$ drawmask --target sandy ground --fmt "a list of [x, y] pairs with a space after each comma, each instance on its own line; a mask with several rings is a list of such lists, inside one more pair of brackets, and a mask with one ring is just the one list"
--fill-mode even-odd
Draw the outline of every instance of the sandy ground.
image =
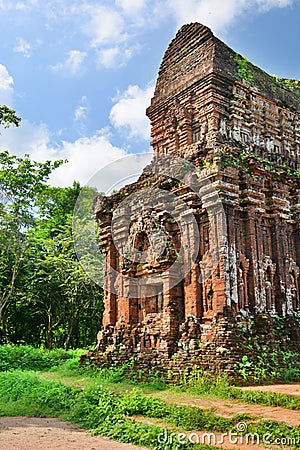
[[147, 450], [147, 449], [127, 444], [120, 443], [96, 436], [92, 436], [84, 431], [71, 424], [50, 418], [7, 417], [0, 417], [0, 449], [3, 450]]
[[244, 390], [256, 390], [264, 392], [272, 392], [286, 394], [294, 396], [300, 396], [300, 383], [295, 383], [297, 384], [286, 384], [282, 385], [282, 384], [275, 385], [255, 386], [242, 387], [241, 389]]
[[170, 403], [193, 406], [203, 409], [212, 409], [216, 415], [229, 418], [241, 413], [247, 413], [257, 420], [263, 419], [283, 422], [293, 426], [300, 426], [300, 411], [294, 410], [290, 410], [279, 407], [275, 407], [260, 405], [244, 404], [237, 401], [205, 398], [201, 398], [185, 396], [181, 398], [174, 398], [174, 396], [163, 395], [159, 395], [159, 397]]
[[[252, 416], [257, 420], [263, 419], [283, 422], [293, 426], [300, 426], [300, 411], [296, 410], [291, 410], [279, 407], [275, 407], [260, 405], [248, 404], [244, 404], [238, 401], [217, 399], [214, 399], [202, 397], [197, 398], [197, 396], [184, 393], [181, 395], [166, 391], [157, 393], [156, 396], [161, 398], [170, 403], [194, 406], [204, 409], [213, 409], [215, 414], [225, 417], [230, 418], [237, 414], [246, 413]], [[300, 396], [300, 383], [296, 384], [260, 386], [248, 387], [244, 387], [240, 389], [246, 390], [274, 392], [296, 396]]]

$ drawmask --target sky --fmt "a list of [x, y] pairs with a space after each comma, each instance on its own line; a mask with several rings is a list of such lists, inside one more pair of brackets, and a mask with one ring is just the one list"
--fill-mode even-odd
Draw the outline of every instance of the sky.
[[0, 0], [0, 104], [6, 104], [15, 109], [22, 118], [21, 127], [1, 130], [0, 141], [0, 151], [6, 150], [21, 156], [27, 153], [35, 160], [64, 159], [69, 160], [52, 174], [51, 183], [60, 186], [70, 186], [75, 179], [84, 185], [95, 172], [113, 161], [126, 155], [147, 152], [150, 148], [150, 125], [144, 111], [150, 103], [159, 67], [165, 50], [181, 25], [196, 21], [210, 27], [214, 33], [231, 47], [268, 72], [286, 78], [300, 79], [300, 0], [82, 0], [36, 0], [20, 1]]

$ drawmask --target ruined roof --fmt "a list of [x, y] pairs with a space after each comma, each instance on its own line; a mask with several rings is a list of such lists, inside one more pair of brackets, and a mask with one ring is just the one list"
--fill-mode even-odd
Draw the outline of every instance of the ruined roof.
[[296, 110], [300, 110], [300, 82], [294, 80], [282, 79], [276, 76], [272, 76], [256, 66], [230, 48], [215, 36], [209, 28], [198, 23], [191, 23], [182, 27], [171, 42], [163, 58], [160, 68], [154, 96], [151, 102], [151, 107], [164, 98], [175, 95], [187, 87], [198, 82], [209, 74], [214, 73], [227, 78], [229, 82], [243, 81], [256, 88], [262, 93], [289, 108]]

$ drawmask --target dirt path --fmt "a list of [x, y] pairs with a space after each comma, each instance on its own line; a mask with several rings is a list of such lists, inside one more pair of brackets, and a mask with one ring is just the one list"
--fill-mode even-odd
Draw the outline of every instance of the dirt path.
[[255, 386], [249, 386], [240, 388], [240, 389], [245, 390], [254, 391], [271, 392], [285, 394], [293, 396], [300, 396], [300, 383], [297, 383], [293, 384], [279, 384], [275, 385]]
[[[276, 445], [269, 445], [265, 446], [263, 442], [258, 442], [259, 440], [257, 437], [253, 438], [244, 436], [235, 430], [232, 429], [233, 433], [215, 433], [199, 431], [191, 431], [184, 434], [185, 438], [192, 443], [203, 444], [207, 444], [227, 450], [261, 450], [265, 449], [272, 450], [279, 450], [283, 448]], [[159, 419], [150, 419], [142, 417], [133, 417], [130, 419], [150, 425], [156, 425], [168, 430], [169, 439], [171, 439], [171, 433], [174, 428], [160, 421]], [[167, 441], [166, 432], [165, 430], [164, 433], [160, 437], [160, 442], [163, 449], [163, 443]], [[173, 437], [173, 442], [179, 442], [177, 437]], [[285, 450], [291, 450], [290, 447], [285, 446]]]
[[147, 450], [147, 449], [127, 444], [120, 443], [96, 436], [92, 436], [81, 429], [71, 424], [65, 422], [61, 422], [56, 419], [48, 418], [8, 417], [0, 417], [0, 449], [7, 450]]
[[196, 406], [202, 409], [213, 409], [214, 413], [220, 416], [229, 418], [242, 413], [248, 414], [257, 418], [273, 420], [286, 423], [289, 425], [300, 426], [300, 412], [278, 407], [258, 405], [252, 405], [240, 403], [232, 400], [215, 400], [217, 399], [190, 397], [186, 396], [180, 399], [175, 399], [173, 394], [169, 397], [165, 392], [165, 395], [158, 395], [166, 401], [170, 403], [174, 403], [178, 405], [185, 405]]
[[[258, 419], [267, 419], [286, 423], [293, 426], [300, 426], [300, 411], [286, 409], [284, 408], [259, 405], [243, 404], [238, 401], [207, 398], [184, 393], [178, 393], [163, 391], [154, 395], [161, 398], [169, 403], [194, 406], [204, 409], [213, 409], [214, 413], [224, 417], [230, 418], [237, 414], [246, 413]], [[294, 384], [290, 391], [295, 392]], [[260, 390], [256, 386], [253, 390]], [[288, 388], [284, 393], [288, 394]]]

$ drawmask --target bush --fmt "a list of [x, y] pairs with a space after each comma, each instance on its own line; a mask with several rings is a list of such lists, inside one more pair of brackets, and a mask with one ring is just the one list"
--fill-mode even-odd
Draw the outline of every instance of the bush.
[[134, 389], [125, 393], [120, 400], [119, 408], [121, 412], [125, 415], [129, 416], [138, 415], [145, 415], [148, 417], [162, 418], [168, 414], [168, 408], [164, 402], [158, 398], [145, 396], [138, 389]]
[[23, 370], [36, 370], [36, 371], [49, 369], [53, 367], [61, 364], [65, 361], [76, 358], [78, 359], [82, 351], [78, 350], [68, 350], [68, 351], [61, 349], [47, 350], [26, 345], [16, 345], [6, 344], [4, 345], [0, 345], [0, 372], [16, 369]]
[[1, 415], [18, 415], [22, 414], [29, 415], [56, 415], [68, 411], [73, 404], [78, 392], [76, 389], [66, 386], [56, 382], [49, 383], [48, 381], [40, 379], [36, 374], [29, 372], [14, 371], [12, 372], [0, 373], [0, 407]]

